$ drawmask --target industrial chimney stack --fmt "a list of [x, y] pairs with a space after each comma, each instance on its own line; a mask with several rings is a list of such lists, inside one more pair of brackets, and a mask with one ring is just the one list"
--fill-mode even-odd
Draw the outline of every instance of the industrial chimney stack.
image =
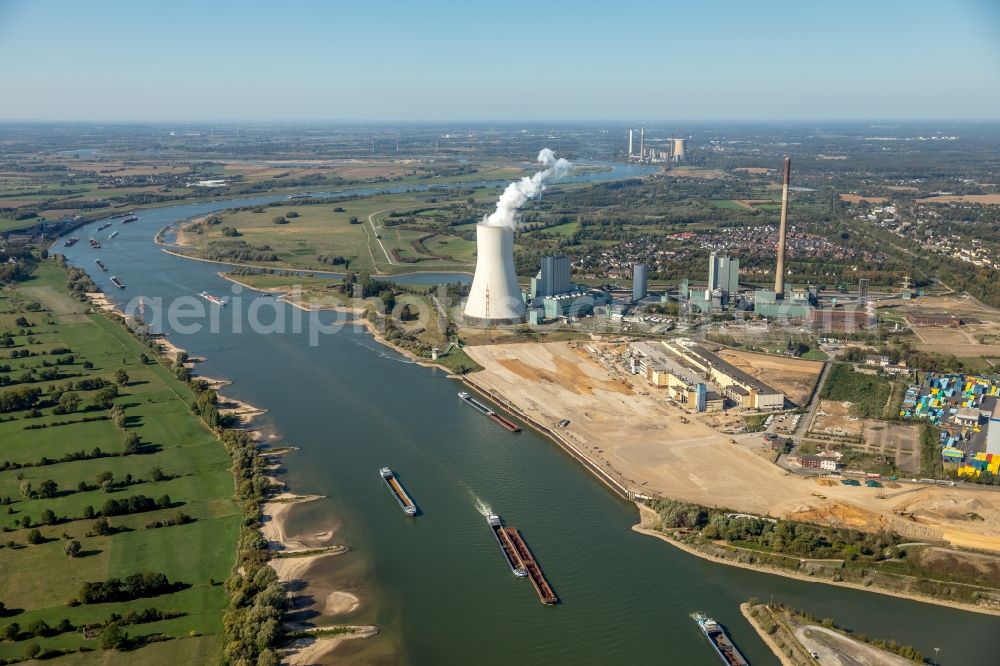
[[788, 196], [790, 176], [790, 157], [785, 157], [784, 162], [783, 181], [781, 207], [779, 231], [777, 250], [777, 258], [774, 290], [777, 298], [782, 298], [784, 293], [786, 231], [787, 219]]

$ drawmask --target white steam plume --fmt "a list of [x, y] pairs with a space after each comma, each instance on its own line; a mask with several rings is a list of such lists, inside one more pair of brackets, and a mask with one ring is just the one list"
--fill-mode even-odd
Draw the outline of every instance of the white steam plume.
[[513, 229], [516, 225], [516, 213], [527, 200], [540, 194], [545, 188], [544, 181], [552, 177], [560, 177], [567, 174], [571, 166], [570, 162], [562, 158], [556, 159], [554, 153], [551, 149], [545, 148], [540, 151], [537, 161], [547, 167], [531, 176], [526, 176], [509, 184], [498, 200], [495, 211], [484, 219], [484, 224], [492, 226], [504, 226]]

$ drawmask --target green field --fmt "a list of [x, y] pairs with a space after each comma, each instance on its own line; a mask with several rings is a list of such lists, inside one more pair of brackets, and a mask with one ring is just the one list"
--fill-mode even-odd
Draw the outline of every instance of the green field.
[[880, 418], [892, 391], [892, 383], [885, 378], [856, 372], [849, 363], [837, 363], [833, 367], [821, 393], [822, 399], [852, 402], [851, 414], [866, 418]]
[[[277, 256], [277, 262], [232, 259], [239, 263], [287, 268], [340, 271], [347, 268], [364, 272], [392, 274], [417, 270], [466, 270], [474, 263], [475, 243], [454, 235], [453, 229], [434, 213], [435, 208], [455, 203], [438, 199], [439, 195], [408, 193], [342, 201], [336, 204], [266, 207], [259, 212], [245, 210], [223, 213], [219, 224], [197, 226], [183, 234], [184, 240], [196, 254], [212, 258], [209, 244], [215, 241], [243, 241], [254, 247], [268, 246]], [[418, 210], [416, 220], [409, 224], [393, 225], [392, 212], [405, 213]], [[323, 255], [345, 257], [347, 264], [332, 264], [319, 259]], [[228, 237], [223, 235], [223, 228], [236, 229], [240, 236]], [[284, 216], [288, 224], [275, 224], [274, 218]], [[297, 217], [287, 217], [293, 210]], [[359, 222], [350, 224], [353, 217]]]
[[[0, 659], [22, 659], [33, 644], [43, 651], [100, 649], [99, 638], [87, 639], [77, 630], [31, 636], [29, 627], [40, 619], [54, 629], [64, 618], [75, 628], [150, 608], [179, 613], [176, 618], [122, 626], [131, 638], [162, 635], [167, 643], [153, 643], [136, 651], [109, 650], [100, 655], [76, 654], [60, 658], [60, 663], [215, 663], [222, 647], [222, 615], [229, 599], [223, 584], [234, 566], [240, 517], [233, 496], [233, 477], [226, 449], [190, 410], [193, 393], [158, 362], [140, 360], [145, 348], [120, 325], [104, 315], [87, 313], [84, 306], [66, 296], [66, 273], [48, 263], [14, 291], [0, 292], [0, 338], [10, 332], [13, 346], [0, 347], [1, 374], [23, 381], [0, 390], [0, 395], [31, 386], [41, 391], [35, 413], [8, 408], [0, 417], [0, 501], [11, 503], [0, 507], [0, 524], [5, 532], [0, 542], [0, 600], [8, 610], [0, 617], [0, 630], [16, 622], [22, 630], [15, 640], [0, 640]], [[98, 390], [75, 389], [81, 405], [69, 413], [55, 416], [49, 400], [53, 390], [96, 378], [112, 381], [120, 368], [129, 376], [114, 402], [124, 408], [124, 427], [140, 436], [140, 451], [125, 456], [123, 430], [108, 418], [109, 410], [91, 405]], [[102, 581], [145, 572], [159, 572], [184, 589], [142, 599], [70, 606], [85, 581]], [[106, 518], [116, 533], [97, 537], [87, 506], [100, 513], [108, 500], [122, 500], [139, 495], [156, 499], [169, 494], [169, 508]], [[69, 453], [83, 451], [90, 455], [96, 447], [109, 456], [55, 462]], [[151, 529], [150, 522], [174, 520], [180, 511], [192, 521]], [[58, 369], [60, 377], [38, 381], [24, 375], [33, 369], [34, 377]], [[79, 556], [69, 558], [64, 549], [72, 540], [80, 543]], [[108, 471], [114, 480], [102, 488], [97, 477]], [[56, 483], [55, 493], [38, 493], [48, 480]], [[55, 515], [54, 524], [40, 525], [47, 510]], [[34, 528], [40, 530], [41, 543], [29, 543]], [[13, 352], [32, 354], [22, 358], [9, 358]], [[61, 346], [70, 353], [51, 354]]]

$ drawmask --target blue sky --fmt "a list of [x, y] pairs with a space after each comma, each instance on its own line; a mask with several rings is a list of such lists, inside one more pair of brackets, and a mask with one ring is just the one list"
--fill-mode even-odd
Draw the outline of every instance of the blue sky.
[[0, 0], [0, 118], [47, 120], [580, 120], [935, 119], [1000, 119], [1000, 0], [735, 1], [495, 2], [297, 2], [193, 2]]

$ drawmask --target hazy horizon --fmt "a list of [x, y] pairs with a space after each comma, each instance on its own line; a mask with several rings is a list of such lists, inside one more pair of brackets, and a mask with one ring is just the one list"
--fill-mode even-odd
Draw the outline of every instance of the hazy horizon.
[[417, 5], [388, 2], [353, 4], [195, 2], [185, 0], [162, 6], [140, 3], [0, 0], [0, 83], [5, 94], [0, 121], [135, 123], [230, 122], [390, 123], [713, 122], [880, 122], [993, 121], [1000, 118], [1000, 5], [984, 0], [865, 3], [855, 0], [829, 5], [670, 2], [552, 3], [541, 6], [516, 0], [497, 8], [444, 1]]

